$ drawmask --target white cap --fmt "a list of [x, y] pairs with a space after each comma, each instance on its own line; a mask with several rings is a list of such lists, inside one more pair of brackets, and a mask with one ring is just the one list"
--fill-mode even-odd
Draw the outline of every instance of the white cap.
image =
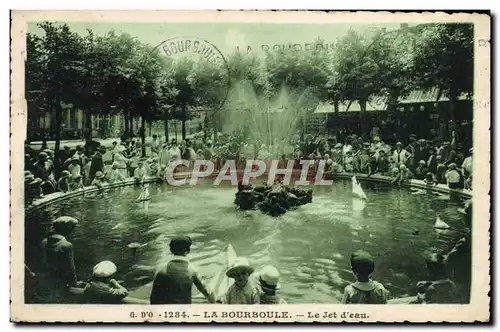
[[269, 265], [267, 265], [259, 272], [259, 276], [260, 280], [264, 281], [267, 285], [275, 287], [277, 290], [279, 287], [279, 280], [280, 274], [278, 270], [273, 266]]
[[93, 270], [93, 274], [95, 277], [99, 277], [106, 278], [111, 276], [116, 273], [117, 269], [116, 265], [113, 262], [109, 261], [103, 261], [94, 266]]

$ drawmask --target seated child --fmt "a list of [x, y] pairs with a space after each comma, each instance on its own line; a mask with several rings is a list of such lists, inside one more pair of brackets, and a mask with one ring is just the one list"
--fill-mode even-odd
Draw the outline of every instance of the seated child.
[[71, 191], [77, 190], [83, 188], [82, 176], [80, 175], [76, 175], [72, 177], [70, 182], [69, 185]]
[[98, 187], [100, 189], [101, 189], [105, 182], [105, 178], [104, 174], [100, 171], [98, 171], [97, 173], [96, 171], [95, 177], [92, 181], [90, 185]]
[[71, 175], [69, 171], [64, 170], [62, 173], [61, 177], [59, 180], [57, 185], [58, 191], [60, 191], [64, 193], [68, 192], [70, 189], [69, 184], [69, 180]]
[[226, 273], [227, 276], [235, 280], [228, 290], [223, 301], [226, 304], [260, 304], [260, 296], [258, 288], [253, 283], [249, 281], [249, 276], [255, 271], [249, 264], [249, 260], [243, 257], [238, 257], [235, 261], [230, 269]]
[[425, 177], [424, 181], [427, 187], [431, 187], [436, 185], [437, 184], [432, 173], [428, 172], [426, 175], [426, 179]]
[[456, 284], [447, 277], [445, 256], [438, 254], [432, 254], [426, 261], [429, 274], [429, 281], [421, 281], [416, 285], [419, 289], [419, 296], [418, 294], [419, 303], [440, 303], [444, 304], [457, 303], [457, 298], [458, 300]]
[[86, 303], [101, 304], [121, 304], [123, 299], [128, 295], [128, 291], [115, 280], [111, 277], [116, 273], [117, 269], [116, 265], [110, 261], [102, 261], [93, 267], [93, 275], [91, 279], [85, 287], [83, 293], [84, 298]]
[[260, 286], [260, 304], [286, 304], [286, 301], [276, 294], [280, 287], [279, 280], [280, 274], [278, 270], [274, 266], [268, 265], [263, 268], [259, 273], [256, 273], [255, 280], [256, 278]]
[[387, 304], [387, 291], [381, 283], [370, 279], [370, 274], [373, 273], [375, 266], [373, 259], [369, 253], [360, 250], [352, 254], [351, 259], [351, 268], [356, 277], [357, 281], [345, 287], [342, 303], [347, 304]]

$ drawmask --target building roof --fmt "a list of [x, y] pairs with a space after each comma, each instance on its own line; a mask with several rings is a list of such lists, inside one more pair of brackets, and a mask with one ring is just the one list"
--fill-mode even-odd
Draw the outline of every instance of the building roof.
[[[385, 110], [387, 107], [386, 97], [377, 96], [372, 98], [367, 102], [366, 109], [367, 112]], [[350, 102], [346, 101], [339, 104], [339, 113], [352, 112], [361, 112], [361, 107], [358, 101], [354, 101]], [[316, 114], [325, 114], [334, 113], [335, 111], [333, 104], [326, 102], [319, 104], [314, 112]]]
[[[449, 101], [449, 98], [445, 96], [441, 93], [439, 88], [436, 87], [429, 90], [417, 90], [411, 91], [407, 97], [399, 100], [399, 104], [413, 104], [433, 102], [444, 102]], [[367, 103], [366, 112], [387, 110], [387, 98], [383, 96], [375, 96], [370, 98], [370, 99]], [[358, 101], [347, 102], [339, 103], [339, 113], [352, 112], [360, 112], [361, 108]], [[333, 104], [326, 102], [319, 104], [313, 114], [326, 114], [335, 113]], [[460, 100], [471, 100], [467, 93], [463, 93], [457, 98]]]

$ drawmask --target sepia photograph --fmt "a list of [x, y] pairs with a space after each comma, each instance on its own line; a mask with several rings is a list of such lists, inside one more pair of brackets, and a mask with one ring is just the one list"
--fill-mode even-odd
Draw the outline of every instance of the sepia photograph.
[[[21, 183], [12, 193], [11, 217], [16, 219], [18, 237], [11, 227], [11, 246], [20, 252], [11, 258], [19, 277], [12, 305], [28, 308], [71, 308], [124, 311], [112, 321], [281, 321], [391, 321], [374, 315], [388, 305], [398, 307], [393, 316], [416, 310], [439, 311], [442, 305], [462, 307], [471, 316], [455, 317], [459, 321], [489, 321], [489, 175], [490, 169], [489, 94], [489, 15], [469, 14], [455, 20], [430, 13], [423, 19], [395, 14], [340, 18], [272, 21], [281, 14], [268, 12], [261, 20], [229, 19], [231, 13], [205, 13], [210, 20], [149, 19], [143, 14], [127, 21], [125, 16], [95, 14], [95, 19], [69, 12], [52, 15], [35, 12], [16, 12], [21, 29], [13, 39], [12, 55], [21, 60], [11, 73], [20, 81], [11, 103], [12, 133], [12, 180]], [[26, 316], [18, 309], [14, 321], [78, 321], [55, 310], [50, 316]], [[478, 59], [488, 72], [478, 76]]]

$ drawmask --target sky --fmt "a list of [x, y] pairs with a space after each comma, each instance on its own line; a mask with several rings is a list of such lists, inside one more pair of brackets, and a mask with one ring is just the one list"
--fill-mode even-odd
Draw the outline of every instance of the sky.
[[[310, 43], [319, 38], [324, 40], [328, 44], [345, 35], [350, 28], [361, 32], [371, 28], [384, 28], [388, 30], [399, 29], [400, 23], [368, 24], [333, 24], [300, 23], [296, 24], [284, 23], [153, 23], [75, 22], [66, 22], [71, 30], [81, 34], [86, 34], [88, 28], [98, 35], [103, 35], [112, 30], [118, 33], [123, 32], [131, 35], [146, 43], [156, 46], [165, 40], [173, 37], [186, 36], [195, 37], [207, 40], [217, 47], [223, 54], [230, 54], [238, 49], [247, 51], [258, 52], [267, 47], [271, 49], [277, 45], [299, 44], [304, 49], [306, 43]], [[38, 35], [42, 33], [35, 23], [30, 23], [27, 31]]]

